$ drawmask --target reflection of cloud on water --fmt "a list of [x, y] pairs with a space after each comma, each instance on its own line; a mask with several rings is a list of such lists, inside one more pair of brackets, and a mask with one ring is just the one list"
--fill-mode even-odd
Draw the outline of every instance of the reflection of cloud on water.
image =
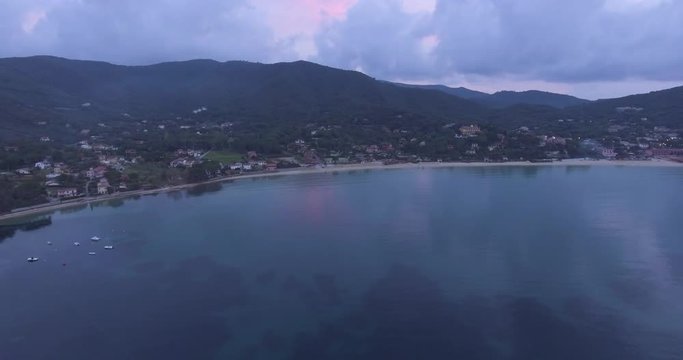
[[416, 183], [415, 181], [416, 188], [420, 194], [425, 195], [430, 195], [432, 190], [434, 171], [422, 169], [418, 171], [415, 174]]
[[[629, 205], [618, 199], [610, 197], [608, 202], [600, 204], [597, 209], [595, 223], [598, 227], [617, 239], [614, 243], [621, 252], [621, 265], [625, 267], [625, 271], [621, 274], [620, 278], [615, 280], [610, 284], [610, 288], [623, 299], [633, 305], [645, 306], [655, 299], [659, 292], [671, 290], [674, 286], [670, 265], [658, 241], [658, 235], [654, 224], [645, 217], [636, 215]], [[616, 253], [611, 255], [618, 257]]]
[[[54, 359], [56, 354], [65, 359], [211, 359], [233, 335], [220, 314], [230, 309], [238, 310], [249, 301], [249, 293], [240, 269], [218, 264], [208, 257], [197, 257], [167, 266], [146, 266], [133, 277], [113, 277], [99, 271], [84, 271], [68, 279], [63, 271], [44, 272], [43, 288], [36, 284], [22, 284], [19, 291], [3, 295], [4, 303], [13, 309], [12, 315], [0, 324], [0, 357], [8, 359]], [[50, 293], [49, 301], [35, 300], [46, 306], [25, 306], [24, 294], [39, 294]]]
[[640, 350], [631, 341], [631, 333], [638, 331], [618, 317], [608, 315], [600, 316], [591, 315], [594, 309], [588, 301], [573, 301], [571, 314], [553, 309], [532, 298], [470, 298], [454, 301], [446, 297], [438, 285], [415, 268], [399, 265], [392, 268], [365, 293], [361, 305], [335, 320], [321, 323], [317, 331], [301, 333], [294, 340], [291, 359], [491, 359], [495, 358], [518, 359], [641, 359]]
[[310, 225], [321, 225], [327, 219], [333, 219], [341, 215], [344, 211], [346, 203], [342, 196], [338, 196], [334, 187], [326, 185], [315, 185], [302, 189], [301, 208], [305, 217], [305, 222]]

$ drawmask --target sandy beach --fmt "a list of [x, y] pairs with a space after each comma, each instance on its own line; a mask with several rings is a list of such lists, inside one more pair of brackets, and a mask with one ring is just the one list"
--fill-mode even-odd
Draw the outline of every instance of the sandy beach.
[[365, 170], [378, 170], [432, 168], [481, 167], [514, 167], [565, 166], [621, 166], [644, 167], [683, 167], [683, 163], [664, 160], [620, 161], [576, 159], [570, 159], [561, 161], [545, 163], [517, 162], [488, 163], [484, 162], [474, 162], [470, 163], [458, 162], [437, 162], [405, 163], [390, 165], [385, 165], [380, 162], [319, 167], [312, 167], [285, 169], [274, 172], [262, 172], [222, 177], [199, 183], [187, 184], [148, 190], [141, 190], [111, 194], [106, 196], [73, 199], [57, 203], [49, 203], [19, 210], [6, 214], [0, 215], [0, 221], [35, 215], [46, 214], [57, 210], [94, 203], [139, 196], [150, 195], [187, 189], [200, 185], [238, 180], [269, 177], [324, 173], [343, 172]]

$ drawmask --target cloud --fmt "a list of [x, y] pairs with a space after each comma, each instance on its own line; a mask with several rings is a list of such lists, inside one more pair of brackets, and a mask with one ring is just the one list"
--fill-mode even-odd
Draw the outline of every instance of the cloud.
[[431, 14], [427, 12], [406, 11], [402, 0], [389, 0], [383, 1], [365, 0], [358, 3], [349, 10], [344, 20], [330, 23], [320, 31], [317, 37], [318, 56], [315, 60], [336, 66], [353, 69], [361, 69], [375, 76], [386, 78], [401, 76], [408, 78], [417, 78], [433, 74], [433, 59], [430, 54], [438, 43], [438, 37], [430, 31], [429, 19]]
[[[0, 0], [0, 56], [21, 56], [48, 54], [73, 58], [102, 60], [125, 64], [139, 64], [196, 58], [237, 59], [266, 62], [289, 61], [302, 58], [341, 68], [360, 69], [377, 78], [426, 83], [442, 82], [452, 85], [473, 85], [480, 88], [517, 88], [530, 84], [546, 85], [544, 89], [563, 89], [589, 92], [594, 96], [617, 94], [624, 85], [657, 87], [683, 81], [683, 25], [683, 1], [663, 0], [293, 0]], [[602, 90], [589, 87], [593, 83], [600, 84]]]
[[357, 0], [292, 0], [288, 1], [274, 0], [252, 0], [252, 4], [263, 13], [267, 23], [273, 29], [275, 40], [288, 42], [293, 49], [300, 58], [308, 58], [316, 54], [315, 33], [326, 23], [333, 20], [340, 21], [344, 19], [348, 10], [355, 4]]
[[[425, 79], [459, 79], [463, 81], [485, 78], [524, 81], [539, 81], [574, 84], [597, 81], [605, 82], [631, 80], [666, 81], [683, 81], [683, 51], [677, 50], [683, 42], [683, 2], [660, 0], [533, 0], [517, 1], [495, 0], [440, 0], [433, 11], [414, 12], [400, 6], [397, 0], [365, 0], [350, 9], [345, 20], [333, 23], [318, 35], [319, 60], [337, 66], [354, 68], [359, 67], [378, 77], [421, 81]], [[426, 53], [419, 44], [426, 38], [439, 40]]]
[[37, 10], [35, 11], [30, 11], [25, 14], [22, 23], [22, 30], [26, 33], [30, 34], [39, 23], [46, 18], [46, 12], [43, 10]]
[[[194, 58], [241, 59], [260, 61], [275, 61], [296, 55], [283, 43], [277, 43], [273, 31], [262, 19], [258, 10], [247, 0], [207, 0], [199, 2], [191, 0], [163, 0], [149, 1], [127, 0], [73, 0], [15, 1], [7, 0], [11, 3], [0, 20], [11, 23], [0, 31], [0, 40], [7, 45], [0, 52], [2, 56], [48, 54], [77, 58], [105, 60], [127, 64], [134, 64]], [[22, 19], [20, 26], [12, 23], [14, 19]]]

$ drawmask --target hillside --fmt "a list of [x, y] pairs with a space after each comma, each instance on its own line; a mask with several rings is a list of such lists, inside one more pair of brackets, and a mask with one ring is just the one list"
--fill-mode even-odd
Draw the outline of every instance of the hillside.
[[265, 64], [236, 61], [222, 62], [203, 60], [164, 63], [146, 66], [120, 66], [103, 62], [71, 60], [45, 56], [0, 59], [0, 140], [22, 137], [34, 139], [40, 136], [75, 140], [81, 129], [91, 128], [99, 123], [122, 123], [145, 120], [158, 121], [194, 118], [194, 109], [207, 108], [200, 116], [218, 122], [239, 122], [256, 125], [279, 124], [298, 125], [312, 123], [358, 123], [393, 126], [399, 123], [412, 125], [479, 122], [510, 129], [521, 125], [557, 129], [557, 120], [564, 118], [585, 120], [571, 125], [590, 124], [603, 128], [611, 120], [632, 122], [643, 117], [649, 118], [648, 126], [661, 125], [680, 127], [683, 116], [683, 87], [614, 99], [591, 102], [569, 96], [538, 91], [485, 93], [439, 85], [415, 85], [397, 84], [376, 80], [359, 72], [342, 70], [302, 61], [287, 63]]
[[558, 108], [563, 108], [582, 104], [586, 104], [591, 101], [567, 95], [534, 90], [520, 92], [510, 91], [501, 91], [479, 99], [481, 103], [499, 108], [522, 104], [531, 105], [537, 105], [548, 106]]
[[460, 87], [455, 88], [442, 85], [416, 85], [396, 83], [396, 85], [404, 87], [440, 91], [447, 94], [456, 96], [477, 102], [488, 107], [499, 108], [509, 107], [517, 105], [533, 105], [548, 106], [556, 108], [563, 108], [588, 103], [591, 101], [567, 95], [534, 90], [518, 92], [512, 91], [501, 91], [491, 94]]
[[647, 119], [651, 123], [679, 128], [683, 127], [683, 86], [642, 94], [637, 94], [619, 98], [599, 100], [585, 105], [567, 109], [573, 116], [580, 117], [616, 117], [639, 119]]
[[466, 99], [472, 100], [487, 97], [492, 95], [487, 93], [473, 90], [463, 87], [459, 87], [455, 88], [442, 85], [418, 85], [399, 83], [392, 83], [394, 84], [403, 87], [419, 89], [428, 90], [434, 90], [442, 92], [451, 95], [457, 96]]
[[[404, 88], [378, 81], [358, 72], [340, 70], [302, 61], [269, 65], [234, 61], [222, 63], [210, 60], [199, 60], [165, 63], [148, 66], [120, 66], [101, 62], [69, 60], [60, 58], [40, 56], [38, 57], [0, 59], [0, 105], [3, 109], [0, 125], [14, 133], [30, 132], [34, 123], [42, 121], [48, 122], [47, 126], [61, 122], [79, 123], [121, 119], [122, 114], [138, 119], [145, 118], [159, 119], [187, 116], [195, 109], [206, 107], [212, 115], [228, 121], [321, 121], [328, 120], [343, 121], [358, 118], [373, 120], [404, 113], [413, 118], [446, 121], [455, 116], [466, 117], [478, 116], [486, 111], [483, 107], [470, 101], [439, 92]], [[64, 124], [50, 130], [58, 131]]]

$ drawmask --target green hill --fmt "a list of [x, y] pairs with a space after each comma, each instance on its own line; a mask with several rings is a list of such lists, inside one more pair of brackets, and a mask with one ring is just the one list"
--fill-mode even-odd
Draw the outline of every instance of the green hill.
[[[121, 66], [100, 62], [70, 60], [52, 57], [37, 57], [0, 59], [0, 105], [3, 109], [0, 121], [1, 126], [12, 129], [13, 134], [32, 133], [36, 122], [46, 121], [49, 131], [59, 131], [65, 122], [78, 124], [119, 119], [124, 115], [139, 119], [165, 119], [192, 115], [193, 110], [205, 107], [214, 115], [229, 121], [273, 121], [306, 122], [332, 120], [343, 122], [357, 117], [375, 121], [397, 114], [406, 114], [414, 118], [447, 121], [456, 115], [463, 117], [478, 117], [486, 112], [485, 108], [470, 101], [439, 92], [404, 88], [375, 80], [359, 72], [340, 70], [302, 61], [269, 65], [234, 61], [222, 63], [210, 60], [199, 60], [165, 63], [148, 66]], [[49, 128], [54, 123], [59, 123], [59, 128]]]
[[92, 127], [99, 123], [150, 120], [169, 120], [192, 118], [196, 109], [205, 109], [204, 118], [224, 122], [239, 122], [259, 124], [358, 123], [388, 125], [398, 121], [419, 124], [480, 122], [510, 129], [519, 125], [557, 129], [556, 120], [564, 118], [584, 119], [571, 126], [602, 126], [613, 119], [628, 121], [648, 117], [650, 124], [680, 127], [683, 117], [683, 87], [614, 99], [590, 102], [569, 96], [538, 91], [483, 93], [463, 88], [449, 88], [441, 85], [427, 86], [396, 84], [376, 80], [359, 72], [342, 70], [302, 61], [287, 63], [265, 64], [236, 61], [222, 62], [203, 60], [164, 63], [146, 66], [121, 66], [103, 62], [71, 60], [46, 56], [0, 59], [0, 140], [22, 137], [50, 136], [57, 139], [74, 140], [80, 129]]

